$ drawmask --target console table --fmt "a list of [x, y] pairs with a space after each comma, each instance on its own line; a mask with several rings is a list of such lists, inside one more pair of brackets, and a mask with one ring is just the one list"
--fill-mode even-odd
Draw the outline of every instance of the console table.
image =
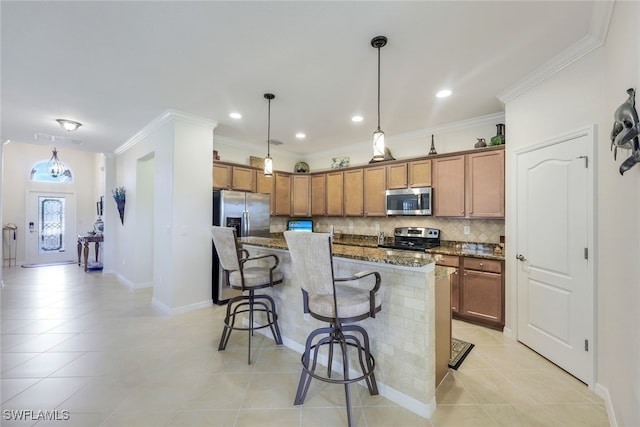
[[[99, 256], [99, 247], [101, 242], [103, 242], [103, 235], [77, 235], [78, 241], [77, 245], [78, 259], [78, 266], [82, 265], [81, 264], [81, 257], [82, 247], [84, 244], [84, 271], [86, 272], [89, 270], [88, 265], [89, 245], [92, 241], [94, 243], [95, 251], [95, 256], [96, 264], [98, 264]], [[99, 264], [99, 267], [91, 268], [93, 270], [101, 270], [103, 265]]]

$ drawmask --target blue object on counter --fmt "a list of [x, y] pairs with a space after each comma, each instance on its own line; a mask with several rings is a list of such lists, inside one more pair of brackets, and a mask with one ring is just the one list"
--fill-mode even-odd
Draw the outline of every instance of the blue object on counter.
[[313, 221], [311, 220], [289, 220], [287, 223], [287, 230], [296, 231], [307, 231], [312, 232], [313, 230]]

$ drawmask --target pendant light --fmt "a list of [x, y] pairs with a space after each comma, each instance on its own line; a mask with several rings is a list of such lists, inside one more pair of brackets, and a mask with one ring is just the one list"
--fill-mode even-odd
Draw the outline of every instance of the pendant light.
[[65, 173], [66, 169], [61, 161], [59, 160], [56, 148], [54, 147], [50, 161], [47, 165], [47, 169], [52, 177], [55, 178]]
[[68, 132], [76, 131], [82, 124], [78, 122], [70, 120], [64, 119], [56, 119], [57, 123], [58, 122], [62, 129], [66, 130]]
[[267, 155], [264, 161], [264, 176], [272, 176], [273, 170], [273, 162], [270, 156], [270, 106], [271, 100], [275, 99], [275, 95], [270, 93], [265, 93], [264, 98], [268, 100], [268, 122], [267, 145]]
[[373, 135], [373, 157], [370, 162], [371, 163], [385, 160], [384, 132], [380, 129], [380, 49], [387, 44], [387, 38], [384, 36], [376, 36], [371, 41], [371, 45], [378, 50], [378, 98], [377, 102], [378, 114], [378, 119], [377, 128]]

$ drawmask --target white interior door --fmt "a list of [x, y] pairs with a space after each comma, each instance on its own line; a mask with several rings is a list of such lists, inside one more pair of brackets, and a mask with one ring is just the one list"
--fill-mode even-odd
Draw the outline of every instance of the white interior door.
[[77, 259], [76, 207], [75, 194], [71, 193], [39, 192], [29, 191], [27, 201], [27, 220], [25, 226], [25, 251], [26, 263], [42, 263]]
[[593, 334], [593, 280], [588, 253], [590, 238], [591, 203], [593, 188], [590, 183], [589, 158], [593, 144], [593, 133], [585, 132], [543, 147], [517, 155], [517, 249], [519, 261], [517, 275], [518, 309], [518, 339], [522, 342], [586, 383], [591, 384], [593, 376], [593, 352], [589, 349]]

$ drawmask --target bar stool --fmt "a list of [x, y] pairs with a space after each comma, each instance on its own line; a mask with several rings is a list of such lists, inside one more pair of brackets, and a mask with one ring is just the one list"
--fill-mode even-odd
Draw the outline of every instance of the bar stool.
[[[365, 380], [371, 395], [377, 395], [378, 391], [374, 374], [375, 364], [374, 358], [371, 354], [368, 335], [365, 329], [352, 323], [371, 317], [375, 319], [375, 314], [381, 310], [381, 299], [377, 292], [380, 287], [381, 278], [378, 272], [360, 272], [349, 278], [334, 278], [330, 234], [292, 231], [286, 231], [284, 235], [291, 255], [293, 277], [298, 280], [302, 289], [304, 312], [321, 321], [328, 322], [329, 326], [316, 329], [308, 335], [302, 357], [302, 371], [294, 403], [296, 405], [303, 404], [312, 378], [331, 383], [344, 385], [347, 409], [348, 423], [352, 427], [352, 414], [349, 384]], [[334, 346], [340, 349], [342, 366], [342, 378], [331, 378], [334, 353]], [[364, 289], [341, 283], [363, 279], [371, 275], [376, 281], [370, 289]], [[322, 347], [328, 348], [327, 372], [317, 372], [318, 354]], [[349, 348], [356, 350], [361, 371], [357, 373], [350, 372]]]
[[[223, 331], [218, 348], [219, 352], [225, 349], [233, 330], [248, 331], [249, 340], [248, 345], [248, 364], [251, 364], [251, 338], [254, 331], [268, 327], [270, 328], [276, 344], [282, 345], [282, 340], [277, 320], [278, 318], [275, 303], [271, 296], [263, 294], [256, 295], [255, 290], [271, 287], [282, 282], [283, 276], [282, 272], [276, 269], [279, 263], [278, 257], [274, 254], [268, 254], [250, 257], [248, 251], [239, 247], [237, 242], [236, 229], [232, 227], [226, 227], [212, 226], [211, 231], [212, 240], [216, 248], [227, 285], [234, 289], [241, 290], [243, 294], [232, 298], [228, 301]], [[244, 265], [248, 262], [272, 257], [274, 262], [272, 267], [249, 267]], [[237, 325], [236, 322], [243, 313], [248, 313], [248, 326]], [[255, 313], [263, 313], [266, 318], [264, 324], [255, 325]]]

